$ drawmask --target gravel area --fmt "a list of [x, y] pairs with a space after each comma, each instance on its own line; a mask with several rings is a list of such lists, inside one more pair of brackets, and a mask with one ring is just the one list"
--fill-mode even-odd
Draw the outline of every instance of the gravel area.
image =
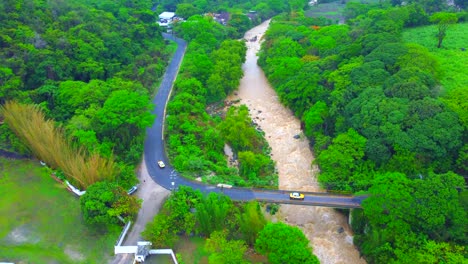
[[[163, 203], [170, 193], [171, 192], [156, 183], [155, 183], [148, 173], [144, 157], [138, 172], [138, 177], [140, 184], [136, 193], [134, 194], [143, 200], [141, 209], [138, 214], [136, 222], [132, 224], [132, 228], [127, 235], [122, 245], [125, 246], [132, 246], [136, 245], [137, 241], [142, 241], [140, 233], [143, 231], [147, 223], [150, 222], [159, 211]], [[133, 254], [119, 254], [113, 259], [112, 264], [124, 264], [133, 263], [134, 258]]]

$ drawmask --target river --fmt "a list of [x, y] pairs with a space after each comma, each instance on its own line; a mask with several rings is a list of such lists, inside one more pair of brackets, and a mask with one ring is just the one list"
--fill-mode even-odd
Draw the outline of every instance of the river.
[[[248, 50], [246, 56], [246, 61], [243, 66], [244, 76], [241, 80], [239, 89], [227, 99], [231, 101], [240, 100], [239, 104], [244, 104], [248, 106], [252, 118], [265, 133], [266, 138], [272, 150], [272, 157], [276, 164], [279, 176], [279, 188], [285, 190], [312, 191], [320, 191], [316, 177], [319, 169], [311, 163], [314, 159], [308, 140], [301, 131], [299, 120], [294, 116], [292, 112], [281, 104], [276, 93], [269, 84], [262, 70], [257, 64], [257, 53], [260, 48], [260, 40], [267, 29], [270, 21], [269, 20], [246, 32], [244, 37], [247, 41]], [[280, 220], [291, 225], [298, 226], [304, 233], [311, 243], [314, 253], [319, 259], [322, 264], [358, 264], [366, 262], [359, 257], [359, 253], [352, 243], [352, 233], [348, 226], [346, 217], [330, 208], [294, 205], [282, 205], [279, 212], [275, 216], [273, 220]], [[249, 41], [256, 36], [256, 41]], [[296, 139], [297, 135], [301, 136]]]

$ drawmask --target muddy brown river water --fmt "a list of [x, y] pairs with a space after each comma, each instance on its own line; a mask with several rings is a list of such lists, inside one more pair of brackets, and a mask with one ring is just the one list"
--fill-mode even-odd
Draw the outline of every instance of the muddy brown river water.
[[[272, 158], [276, 161], [279, 177], [279, 188], [287, 190], [310, 191], [320, 191], [316, 178], [319, 169], [310, 163], [315, 159], [309, 146], [309, 142], [300, 129], [300, 123], [290, 110], [284, 107], [280, 102], [277, 95], [268, 82], [262, 70], [257, 64], [257, 52], [259, 51], [261, 38], [269, 26], [269, 20], [245, 33], [244, 39], [251, 40], [256, 36], [257, 41], [247, 41], [248, 49], [245, 62], [243, 66], [244, 76], [237, 91], [227, 99], [231, 101], [240, 99], [240, 103], [249, 106], [251, 116], [264, 132], [266, 138], [272, 149]], [[330, 208], [293, 205], [282, 205], [274, 220], [282, 221], [300, 228], [308, 238], [315, 254], [323, 264], [360, 264], [366, 262], [359, 257], [359, 253], [352, 243], [352, 234], [347, 223], [347, 218]], [[295, 139], [295, 135], [300, 135], [299, 139]]]

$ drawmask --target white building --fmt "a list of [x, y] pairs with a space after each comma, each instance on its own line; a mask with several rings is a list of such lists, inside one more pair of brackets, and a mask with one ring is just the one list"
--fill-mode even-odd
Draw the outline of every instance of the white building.
[[159, 15], [159, 19], [158, 24], [161, 26], [167, 26], [172, 23], [173, 18], [175, 17], [175, 13], [173, 12], [164, 12]]
[[164, 12], [159, 15], [159, 19], [172, 20], [175, 15], [175, 13], [173, 12]]

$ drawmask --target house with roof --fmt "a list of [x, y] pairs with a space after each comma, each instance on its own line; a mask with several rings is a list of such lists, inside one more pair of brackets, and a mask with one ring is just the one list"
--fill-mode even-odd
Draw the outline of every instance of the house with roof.
[[172, 23], [173, 20], [175, 16], [175, 13], [173, 12], [165, 12], [167, 11], [163, 12], [159, 15], [159, 19], [158, 24], [161, 26], [167, 26]]

